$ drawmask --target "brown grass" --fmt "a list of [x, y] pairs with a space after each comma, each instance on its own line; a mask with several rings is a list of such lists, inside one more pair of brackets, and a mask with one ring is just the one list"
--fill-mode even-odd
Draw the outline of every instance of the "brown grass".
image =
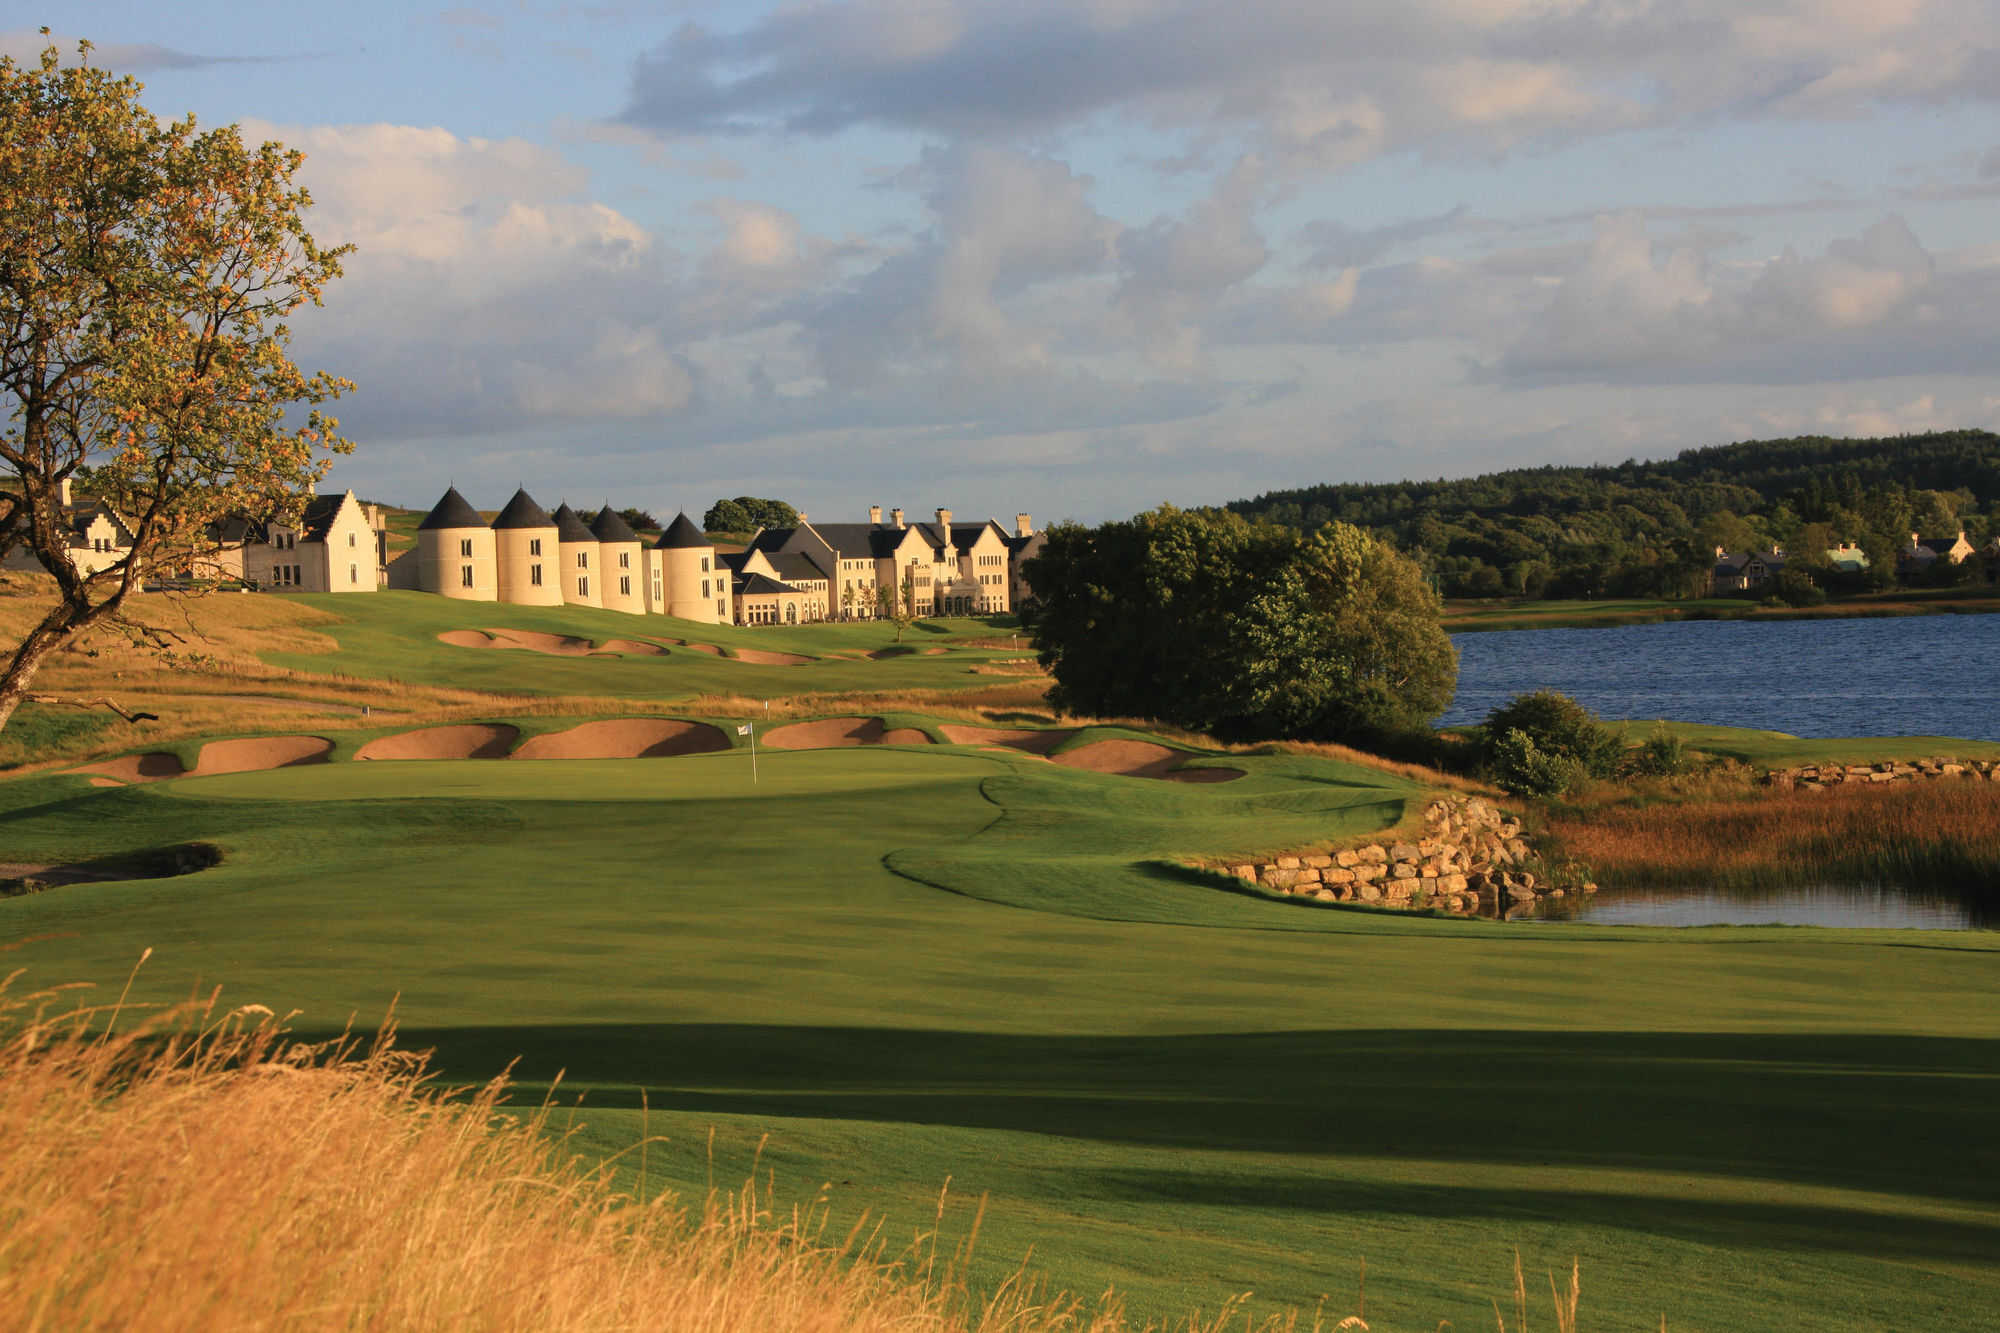
[[[668, 1193], [646, 1201], [618, 1192], [608, 1167], [587, 1168], [565, 1145], [546, 1109], [524, 1116], [504, 1110], [504, 1080], [455, 1096], [427, 1080], [424, 1058], [395, 1050], [391, 1038], [301, 1046], [259, 1005], [222, 1012], [213, 1000], [140, 1020], [112, 1005], [49, 1017], [59, 993], [0, 999], [0, 1326], [15, 1329], [202, 1331], [221, 1328], [694, 1331], [706, 1333], [1124, 1333], [1132, 1328], [1109, 1293], [1094, 1305], [1046, 1289], [1024, 1269], [986, 1295], [973, 1292], [963, 1278], [972, 1240], [941, 1257], [936, 1229], [890, 1256], [865, 1221], [845, 1236], [828, 1235], [818, 1206], [777, 1212], [755, 1182], [692, 1207]], [[1234, 1300], [1213, 1317], [1174, 1324], [1193, 1333], [1239, 1327], [1250, 1333], [1328, 1327], [1331, 1321], [1291, 1313], [1253, 1321]]]
[[1476, 780], [1418, 764], [1385, 758], [1335, 743], [1305, 742], [1279, 742], [1257, 748], [1259, 753], [1308, 755], [1338, 760], [1413, 780], [1430, 787], [1443, 788], [1505, 800], [1505, 793]]
[[1625, 884], [1872, 882], [1922, 887], [1963, 886], [2000, 889], [2000, 783], [1947, 779], [1834, 787], [1823, 793], [1762, 791], [1732, 799], [1606, 805], [1592, 810], [1552, 812], [1543, 830], [1561, 856], [1581, 863], [1603, 882]]

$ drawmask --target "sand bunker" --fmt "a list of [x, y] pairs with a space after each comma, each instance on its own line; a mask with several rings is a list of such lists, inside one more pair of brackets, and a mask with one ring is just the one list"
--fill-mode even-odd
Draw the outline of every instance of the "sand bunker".
[[718, 658], [722, 656], [721, 649], [714, 645], [699, 643], [683, 643], [679, 645], [694, 651]]
[[519, 735], [519, 728], [504, 724], [465, 724], [427, 728], [378, 738], [365, 744], [355, 756], [356, 760], [439, 760], [494, 759], [506, 757]]
[[1051, 729], [1047, 730], [995, 728], [952, 724], [942, 724], [939, 729], [949, 742], [956, 744], [971, 744], [989, 746], [1001, 746], [1034, 754], [1046, 755], [1079, 733], [1076, 729]]
[[93, 785], [117, 785], [127, 783], [157, 781], [182, 776], [185, 771], [177, 754], [157, 752], [126, 756], [78, 768], [76, 772], [100, 774], [104, 776], [91, 779]]
[[667, 650], [655, 644], [620, 638], [607, 640], [602, 646], [594, 646], [590, 639], [522, 630], [496, 629], [491, 631], [457, 630], [442, 632], [437, 637], [446, 644], [460, 647], [517, 649], [562, 656], [618, 655], [623, 654], [657, 656], [666, 655]]
[[1054, 763], [1095, 772], [1186, 782], [1209, 783], [1230, 781], [1245, 776], [1241, 770], [1224, 768], [1185, 769], [1177, 767], [1194, 756], [1187, 752], [1152, 743], [1126, 740], [1108, 740], [1087, 745], [1065, 753], [1051, 756]]
[[765, 747], [781, 749], [806, 749], [881, 744], [929, 744], [929, 737], [920, 730], [909, 728], [887, 729], [880, 718], [849, 717], [791, 724], [774, 729], [758, 738]]
[[735, 650], [736, 659], [754, 664], [787, 666], [801, 665], [816, 660], [809, 657], [786, 653], [740, 648]]
[[591, 759], [655, 757], [727, 750], [730, 742], [720, 729], [707, 724], [669, 719], [617, 719], [585, 723], [564, 731], [532, 737], [522, 745], [514, 757], [518, 759]]
[[249, 738], [211, 742], [203, 746], [196, 766], [189, 775], [200, 776], [255, 771], [326, 762], [332, 749], [332, 741], [311, 735]]

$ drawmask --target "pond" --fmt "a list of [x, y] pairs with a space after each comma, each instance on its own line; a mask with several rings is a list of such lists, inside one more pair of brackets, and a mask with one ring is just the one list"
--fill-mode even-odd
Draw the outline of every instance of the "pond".
[[1784, 732], [1803, 737], [1929, 735], [2000, 741], [2000, 615], [1937, 615], [1916, 617], [1776, 622], [1693, 621], [1602, 629], [1503, 631], [1453, 635], [1461, 656], [1459, 694], [1441, 725], [1468, 725], [1516, 694], [1546, 688], [1570, 695], [1607, 718], [1671, 720]]
[[1514, 920], [1575, 922], [1606, 925], [1687, 926], [1724, 925], [1790, 925], [1853, 928], [1955, 930], [2000, 928], [2000, 912], [1982, 908], [1951, 892], [1910, 890], [1878, 885], [1817, 885], [1765, 890], [1703, 887], [1602, 888], [1594, 895], [1542, 900]]
[[[1696, 621], [1613, 628], [1466, 633], [1453, 636], [1461, 655], [1459, 694], [1442, 725], [1469, 725], [1517, 694], [1544, 688], [1559, 690], [1611, 719], [1664, 718], [1692, 723], [1770, 730], [1808, 738], [1921, 735], [2000, 741], [2000, 615], [1935, 616], [1774, 622]], [[2000, 905], [1948, 891], [1916, 891], [1877, 886], [1820, 885], [1772, 890], [1607, 887], [1591, 897], [1542, 900], [1527, 919], [1630, 925], [1770, 924], [1959, 930], [2000, 928]]]

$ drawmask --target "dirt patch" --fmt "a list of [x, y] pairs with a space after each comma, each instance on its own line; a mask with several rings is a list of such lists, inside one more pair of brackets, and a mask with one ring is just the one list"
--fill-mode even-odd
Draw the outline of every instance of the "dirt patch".
[[155, 781], [178, 777], [186, 771], [177, 755], [163, 752], [126, 756], [81, 767], [76, 772], [103, 775], [103, 779], [92, 778], [92, 785], [113, 785]]
[[702, 723], [665, 719], [617, 719], [585, 723], [564, 731], [536, 736], [524, 743], [514, 757], [520, 759], [591, 759], [656, 757], [728, 750], [730, 742], [718, 728]]
[[761, 743], [767, 747], [781, 749], [806, 749], [880, 744], [885, 743], [888, 732], [880, 718], [864, 717], [848, 717], [790, 724], [776, 728], [760, 737]]
[[969, 744], [1005, 747], [1044, 756], [1079, 733], [1076, 729], [1021, 729], [993, 728], [943, 723], [938, 729], [952, 744]]
[[619, 638], [607, 640], [597, 652], [647, 656], [668, 656], [668, 650], [654, 643]]
[[714, 645], [698, 643], [682, 643], [679, 645], [694, 651], [718, 658], [722, 656], [721, 648]]
[[265, 770], [327, 762], [333, 743], [325, 738], [310, 736], [280, 736], [247, 738], [211, 742], [203, 746], [196, 767], [190, 771], [190, 777]]
[[1185, 782], [1209, 783], [1230, 781], [1245, 776], [1241, 770], [1221, 768], [1183, 769], [1178, 766], [1194, 756], [1187, 752], [1152, 743], [1126, 740], [1106, 740], [1051, 757], [1056, 764], [1095, 772]]
[[426, 728], [378, 738], [365, 744], [355, 756], [356, 760], [439, 760], [494, 759], [506, 757], [519, 735], [519, 728], [504, 724], [466, 724]]
[[802, 665], [815, 660], [809, 657], [786, 653], [752, 649], [735, 649], [735, 659], [754, 664], [788, 666]]
[[893, 745], [932, 744], [930, 736], [919, 728], [897, 728], [889, 730], [883, 735], [881, 743]]

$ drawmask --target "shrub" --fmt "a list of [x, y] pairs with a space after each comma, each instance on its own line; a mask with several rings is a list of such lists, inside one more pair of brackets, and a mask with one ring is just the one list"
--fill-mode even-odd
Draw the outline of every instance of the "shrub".
[[1624, 746], [1619, 736], [1592, 711], [1560, 692], [1544, 690], [1518, 696], [1489, 712], [1483, 725], [1489, 767], [1499, 772], [1501, 744], [1509, 731], [1519, 731], [1542, 753], [1575, 762], [1585, 776], [1600, 778], [1615, 777], [1623, 759]]
[[1573, 757], [1539, 748], [1529, 734], [1517, 728], [1509, 728], [1498, 736], [1491, 749], [1490, 769], [1495, 782], [1515, 795], [1546, 799], [1561, 795], [1579, 786], [1586, 776], [1584, 766]]
[[1628, 769], [1633, 775], [1647, 777], [1671, 777], [1686, 772], [1690, 765], [1682, 738], [1670, 732], [1661, 721], [1655, 727], [1649, 738], [1633, 751], [1628, 761]]

